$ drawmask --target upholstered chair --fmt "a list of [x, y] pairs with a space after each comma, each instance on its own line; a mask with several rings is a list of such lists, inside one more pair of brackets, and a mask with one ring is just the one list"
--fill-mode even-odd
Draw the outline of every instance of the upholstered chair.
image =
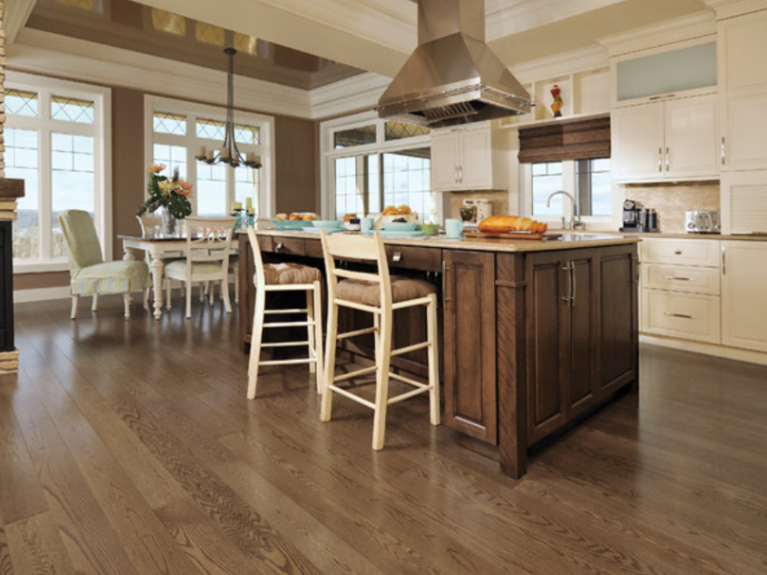
[[143, 292], [145, 309], [148, 309], [147, 300], [152, 282], [149, 268], [144, 261], [104, 261], [102, 251], [93, 220], [89, 213], [81, 210], [68, 210], [59, 214], [58, 218], [65, 238], [68, 254], [71, 280], [70, 285], [72, 300], [71, 320], [76, 318], [79, 295], [89, 295], [93, 297], [92, 311], [98, 310], [98, 299], [100, 294], [123, 294], [126, 319], [130, 317], [130, 294], [137, 291]]

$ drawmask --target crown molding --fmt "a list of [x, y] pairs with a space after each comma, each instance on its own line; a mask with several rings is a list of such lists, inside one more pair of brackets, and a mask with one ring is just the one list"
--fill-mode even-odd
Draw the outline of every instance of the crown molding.
[[6, 35], [6, 45], [12, 44], [15, 40], [18, 34], [25, 26], [36, 4], [36, 0], [5, 0], [5, 11], [3, 24]]
[[767, 10], [767, 0], [701, 0], [716, 11], [717, 20], [727, 19], [759, 11]]
[[[65, 77], [101, 85], [119, 86], [182, 99], [199, 101], [221, 106], [226, 104], [226, 73], [188, 64], [37, 30], [23, 29], [16, 43], [8, 48], [9, 67], [14, 70], [56, 77]], [[239, 108], [244, 109], [242, 102], [247, 102], [247, 109], [272, 114], [279, 114], [312, 119], [310, 95], [308, 91], [236, 75], [236, 95]]]
[[379, 99], [390, 82], [392, 78], [372, 73], [367, 73], [312, 90], [311, 95], [311, 102], [314, 119], [320, 119], [349, 114], [355, 111], [368, 110], [376, 106]]
[[624, 33], [598, 39], [599, 43], [606, 48], [611, 58], [639, 51], [704, 37], [716, 35], [716, 21], [714, 12], [709, 10], [691, 15], [666, 21], [650, 26], [640, 28]]

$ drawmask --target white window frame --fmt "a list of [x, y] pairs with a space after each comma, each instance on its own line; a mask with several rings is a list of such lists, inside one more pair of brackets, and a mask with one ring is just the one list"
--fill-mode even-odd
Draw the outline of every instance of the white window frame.
[[[520, 211], [524, 216], [534, 218], [539, 221], [550, 224], [550, 227], [558, 229], [562, 223], [562, 218], [569, 219], [572, 212], [571, 201], [566, 197], [562, 196], [562, 204], [563, 210], [561, 215], [551, 216], [533, 215], [533, 179], [531, 163], [520, 163], [519, 172], [521, 196]], [[562, 160], [562, 169], [563, 189], [577, 198], [577, 187], [576, 160]], [[613, 223], [616, 211], [615, 198], [615, 185], [611, 184], [612, 191], [611, 216], [582, 216], [581, 220], [588, 226], [596, 228], [609, 228]]]
[[[166, 145], [186, 147], [187, 153], [186, 163], [187, 167], [186, 179], [194, 185], [192, 199], [193, 214], [197, 215], [197, 162], [195, 155], [199, 147], [204, 145], [209, 149], [216, 149], [222, 146], [223, 141], [200, 138], [196, 136], [196, 122], [198, 118], [226, 122], [226, 108], [194, 103], [163, 97], [146, 95], [144, 116], [145, 124], [145, 163], [148, 167], [153, 161], [153, 147], [155, 143]], [[237, 143], [242, 153], [253, 152], [261, 156], [262, 165], [259, 176], [258, 207], [259, 218], [269, 218], [274, 216], [275, 202], [275, 160], [274, 117], [270, 116], [235, 110], [235, 122], [260, 128], [260, 144], [256, 146]], [[153, 129], [153, 117], [155, 112], [183, 115], [187, 117], [187, 134], [183, 136], [169, 134], [155, 133]], [[234, 197], [235, 187], [234, 177], [227, 177], [226, 191], [227, 195], [225, 205], [229, 206]], [[145, 190], [149, 180], [149, 174], [145, 172]], [[227, 168], [231, 171], [236, 168]]]
[[[51, 136], [52, 132], [94, 137], [94, 221], [105, 261], [113, 260], [112, 209], [112, 145], [111, 122], [111, 89], [93, 85], [16, 72], [8, 71], [4, 88], [34, 92], [38, 94], [38, 117], [30, 117], [7, 114], [4, 127], [38, 131], [39, 210], [41, 242], [44, 252], [52, 248], [52, 197]], [[50, 119], [50, 101], [53, 93], [94, 102], [94, 124], [89, 124]], [[35, 260], [14, 260], [14, 274], [65, 271], [70, 270], [67, 258], [48, 257]]]
[[[360, 156], [372, 154], [380, 154], [425, 147], [431, 148], [431, 135], [420, 136], [385, 142], [385, 127], [387, 120], [379, 118], [375, 112], [371, 111], [322, 122], [320, 126], [320, 147], [322, 159], [320, 164], [321, 176], [321, 210], [323, 219], [336, 219], [335, 176], [335, 160], [339, 158]], [[376, 143], [340, 149], [334, 149], [334, 134], [338, 132], [371, 125], [376, 125]], [[440, 195], [435, 200], [438, 221], [442, 221], [444, 207]], [[431, 214], [419, 214], [426, 219]]]

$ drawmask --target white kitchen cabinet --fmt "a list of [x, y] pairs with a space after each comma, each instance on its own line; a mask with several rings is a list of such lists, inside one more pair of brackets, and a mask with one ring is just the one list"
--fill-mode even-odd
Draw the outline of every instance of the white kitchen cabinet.
[[767, 11], [760, 11], [721, 21], [718, 25], [718, 57], [721, 103], [721, 153], [722, 171], [767, 169], [767, 71], [767, 58], [763, 58], [767, 50]]
[[477, 125], [434, 131], [432, 135], [432, 187], [436, 192], [449, 191], [499, 190], [508, 188], [508, 131], [497, 130], [489, 123]]
[[720, 343], [720, 298], [716, 296], [691, 294], [651, 289], [642, 289], [642, 331], [651, 334], [715, 344]]
[[758, 351], [767, 352], [767, 243], [754, 241], [723, 241], [722, 246], [722, 341], [724, 345]]
[[732, 172], [722, 173], [721, 186], [722, 231], [726, 234], [736, 233], [767, 232], [767, 171], [763, 170]]
[[652, 181], [715, 178], [719, 177], [717, 94], [702, 95], [616, 109], [612, 113], [612, 145], [616, 181]]

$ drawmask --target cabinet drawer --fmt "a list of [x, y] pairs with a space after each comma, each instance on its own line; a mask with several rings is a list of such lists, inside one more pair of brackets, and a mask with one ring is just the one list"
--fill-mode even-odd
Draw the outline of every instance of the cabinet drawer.
[[319, 239], [315, 240], [309, 239], [304, 239], [305, 250], [306, 256], [319, 259], [323, 259], [324, 257], [322, 243]]
[[643, 266], [642, 275], [642, 287], [680, 292], [693, 293], [712, 295], [720, 295], [720, 274], [718, 269], [701, 267], [664, 265], [651, 263]]
[[720, 343], [720, 300], [718, 296], [683, 294], [673, 293], [648, 289], [644, 289], [642, 294], [643, 302], [641, 331], [646, 333], [662, 335], [716, 344]]
[[403, 246], [387, 245], [386, 247], [387, 259], [390, 267], [424, 271], [441, 271], [442, 263], [442, 255], [440, 249]]
[[295, 255], [301, 256], [306, 255], [306, 251], [304, 239], [300, 238], [294, 238], [277, 236], [279, 237], [273, 237], [273, 251], [278, 254]]
[[652, 263], [714, 267], [719, 267], [720, 257], [720, 242], [716, 240], [705, 240], [650, 239], [642, 241], [642, 263]]

